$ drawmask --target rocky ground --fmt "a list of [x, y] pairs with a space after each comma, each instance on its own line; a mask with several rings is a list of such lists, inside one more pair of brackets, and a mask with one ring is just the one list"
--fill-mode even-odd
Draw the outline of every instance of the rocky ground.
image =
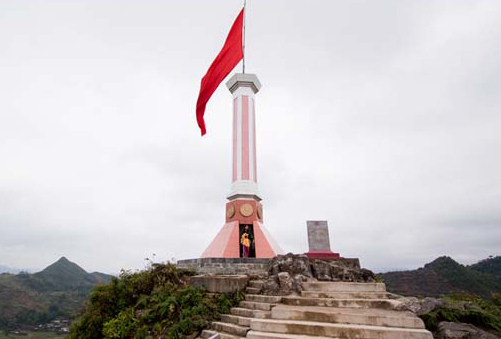
[[[422, 318], [427, 322], [428, 327], [433, 327], [434, 338], [443, 339], [499, 339], [499, 337], [493, 334], [483, 330], [471, 324], [458, 322], [441, 321], [434, 325], [431, 316], [442, 310], [454, 314], [454, 311], [460, 311], [465, 312], [468, 308], [471, 309], [478, 307], [477, 305], [472, 305], [467, 302], [456, 303], [452, 306], [450, 300], [438, 298], [433, 298], [429, 297], [421, 299], [414, 297], [403, 297], [392, 293], [392, 297], [402, 302], [402, 309], [411, 311]], [[477, 312], [473, 311], [472, 314], [476, 314], [472, 319], [473, 321], [476, 316], [478, 322], [483, 317], [480, 308]], [[501, 324], [497, 326], [501, 327]]]
[[438, 339], [498, 339], [499, 337], [492, 334], [479, 329], [471, 324], [460, 323], [446, 322], [442, 322], [439, 324], [439, 328], [436, 333]]
[[[306, 256], [289, 253], [285, 255], [280, 255], [271, 260], [269, 264], [268, 276], [264, 281], [261, 293], [267, 295], [301, 295], [302, 283], [318, 281], [347, 282], [375, 282], [376, 278], [373, 272], [367, 269], [361, 268], [358, 264], [351, 261], [310, 259]], [[435, 338], [444, 339], [494, 339], [499, 337], [467, 323], [440, 321], [435, 324], [432, 323]], [[420, 299], [413, 297], [404, 297], [391, 293], [391, 297], [402, 302], [402, 310], [411, 311], [426, 320], [427, 316], [438, 310], [445, 310], [451, 305], [446, 305], [444, 300], [437, 298], [428, 298]]]
[[289, 254], [277, 256], [270, 261], [268, 271], [268, 277], [265, 282], [262, 293], [270, 295], [282, 295], [299, 294], [301, 291], [301, 283], [311, 281], [334, 281], [357, 282], [375, 282], [375, 276], [373, 272], [359, 267], [358, 261], [339, 260], [331, 261], [315, 259], [310, 259], [305, 255], [298, 255], [290, 253]]

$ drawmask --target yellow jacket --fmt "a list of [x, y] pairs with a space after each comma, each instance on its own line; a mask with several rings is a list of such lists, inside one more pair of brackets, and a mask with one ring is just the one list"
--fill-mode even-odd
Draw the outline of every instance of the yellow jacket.
[[241, 244], [247, 247], [250, 247], [250, 241], [247, 233], [243, 233], [241, 239]]

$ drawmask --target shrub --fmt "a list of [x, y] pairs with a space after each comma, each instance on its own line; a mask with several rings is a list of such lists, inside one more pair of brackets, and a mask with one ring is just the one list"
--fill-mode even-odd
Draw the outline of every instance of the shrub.
[[134, 316], [134, 308], [129, 308], [117, 314], [118, 316], [107, 322], [103, 326], [103, 335], [105, 339], [115, 339], [126, 338], [130, 336], [130, 334], [136, 330], [138, 321]]
[[170, 339], [182, 338], [195, 332], [199, 332], [222, 313], [228, 313], [230, 308], [237, 304], [242, 298], [241, 293], [214, 295], [209, 295], [204, 291], [188, 285], [188, 279], [192, 272], [179, 269], [171, 264], [155, 264], [145, 270], [134, 274], [123, 270], [119, 278], [115, 278], [107, 285], [96, 287], [89, 297], [88, 304], [83, 313], [71, 327], [69, 338], [87, 339], [102, 338], [108, 339], [117, 338], [145, 338], [149, 335], [156, 336], [163, 336]]

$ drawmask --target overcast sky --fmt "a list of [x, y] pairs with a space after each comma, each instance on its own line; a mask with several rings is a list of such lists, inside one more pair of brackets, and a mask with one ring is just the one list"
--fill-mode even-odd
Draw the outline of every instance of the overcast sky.
[[[501, 1], [376, 1], [248, 0], [246, 71], [257, 74], [263, 85], [256, 98], [258, 170], [266, 225], [286, 252], [307, 252], [306, 220], [329, 220], [331, 249], [346, 257], [359, 257], [363, 266], [376, 271], [419, 267], [441, 255], [448, 255], [466, 265], [501, 251]], [[0, 264], [15, 267], [42, 269], [63, 255], [90, 271], [114, 272], [145, 267], [144, 258], [156, 253], [156, 260], [198, 258], [224, 223], [224, 206], [231, 179], [231, 95], [223, 84], [216, 92], [206, 109], [207, 136], [201, 137], [194, 115], [200, 80], [221, 47], [242, 1], [175, 1], [157, 0], [32, 1], [4, 0], [0, 4]]]

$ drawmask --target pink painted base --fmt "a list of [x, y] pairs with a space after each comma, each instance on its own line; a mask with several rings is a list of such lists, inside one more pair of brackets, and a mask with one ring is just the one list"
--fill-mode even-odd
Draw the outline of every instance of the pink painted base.
[[226, 223], [213, 240], [203, 253], [201, 257], [204, 258], [210, 257], [221, 258], [239, 258], [239, 227], [238, 221], [234, 221]]
[[311, 252], [306, 252], [305, 254], [308, 258], [315, 259], [335, 259], [340, 258], [340, 257], [339, 253], [335, 253], [330, 251], [309, 251]]
[[[239, 233], [239, 222], [235, 221], [226, 223], [200, 257], [205, 258], [239, 258], [239, 248], [240, 244]], [[272, 258], [279, 254], [283, 254], [283, 252], [278, 246], [274, 240], [264, 227], [264, 226], [257, 221], [253, 222], [254, 235], [256, 250], [256, 258]]]

